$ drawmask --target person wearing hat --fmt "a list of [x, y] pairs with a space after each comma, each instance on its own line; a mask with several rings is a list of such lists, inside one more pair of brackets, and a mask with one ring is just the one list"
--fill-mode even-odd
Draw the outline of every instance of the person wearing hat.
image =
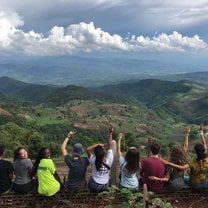
[[76, 132], [74, 131], [70, 131], [67, 136], [63, 142], [61, 146], [61, 150], [64, 157], [64, 160], [69, 169], [68, 177], [66, 183], [66, 189], [69, 191], [77, 191], [85, 189], [87, 187], [86, 178], [86, 171], [89, 164], [89, 161], [87, 157], [82, 157], [83, 152], [84, 154], [84, 149], [82, 145], [83, 144], [78, 143], [74, 144], [72, 150], [71, 156], [68, 154], [67, 149], [67, 144], [69, 140], [73, 137]]

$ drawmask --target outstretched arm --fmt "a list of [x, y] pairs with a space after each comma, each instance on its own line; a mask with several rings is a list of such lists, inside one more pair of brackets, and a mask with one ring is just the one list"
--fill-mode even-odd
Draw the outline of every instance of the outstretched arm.
[[207, 153], [207, 147], [206, 142], [203, 131], [203, 125], [200, 125], [199, 130], [200, 137], [201, 141], [204, 146], [205, 150], [205, 153]]
[[114, 130], [115, 129], [111, 126], [110, 126], [108, 134], [108, 147], [106, 148], [111, 149], [112, 149], [112, 137]]
[[184, 154], [186, 154], [188, 150], [189, 140], [190, 128], [186, 128], [185, 131], [185, 137], [183, 149]]
[[123, 134], [121, 133], [118, 134], [117, 147], [117, 155], [119, 158], [122, 154], [121, 149], [121, 141], [123, 137]]
[[66, 147], [69, 140], [73, 137], [76, 132], [74, 131], [70, 131], [67, 136], [63, 142], [61, 146], [61, 151], [63, 156], [66, 156], [68, 154], [67, 149]]
[[185, 170], [189, 168], [189, 164], [178, 165], [174, 163], [168, 161], [161, 158], [162, 162], [165, 164], [177, 169], [181, 170]]

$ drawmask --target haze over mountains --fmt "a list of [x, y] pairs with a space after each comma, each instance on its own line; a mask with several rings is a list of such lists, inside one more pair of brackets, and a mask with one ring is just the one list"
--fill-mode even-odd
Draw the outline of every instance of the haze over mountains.
[[[102, 55], [85, 55], [65, 57], [32, 57], [0, 58], [0, 76], [6, 76], [26, 82], [33, 83], [63, 85], [67, 85], [69, 84], [88, 87], [105, 85], [107, 84], [118, 83], [122, 81], [146, 79], [147, 78], [158, 78], [160, 79], [177, 81], [183, 79], [188, 79], [199, 82], [208, 83], [208, 75], [207, 77], [208, 69], [208, 61], [202, 58], [199, 60], [183, 57], [180, 59], [176, 59], [168, 60], [166, 56], [163, 56], [156, 59], [151, 58], [151, 56], [144, 56], [139, 58], [134, 55], [127, 57], [123, 54], [118, 54], [113, 56], [106, 54]], [[204, 73], [197, 73], [202, 72]]]

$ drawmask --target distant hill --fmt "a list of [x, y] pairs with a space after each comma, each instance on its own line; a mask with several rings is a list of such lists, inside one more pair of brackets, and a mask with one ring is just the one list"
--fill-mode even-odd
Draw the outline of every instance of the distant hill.
[[159, 79], [172, 81], [187, 80], [188, 80], [202, 84], [204, 84], [208, 85], [208, 71], [206, 72], [196, 72], [180, 74], [172, 75], [162, 76], [158, 77]]
[[75, 55], [63, 57], [35, 57], [31, 58], [21, 57], [11, 57], [13, 58], [0, 57], [0, 76], [6, 76], [29, 83], [40, 84], [69, 85], [73, 85], [87, 87], [94, 87], [112, 84], [117, 84], [122, 81], [148, 79], [152, 78], [172, 80], [172, 81], [176, 81], [190, 78], [192, 81], [205, 81], [200, 78], [195, 80], [195, 75], [200, 76], [200, 74], [207, 71], [208, 62], [207, 59], [200, 60], [199, 63], [197, 61], [189, 59], [185, 61], [180, 59], [172, 60], [164, 58], [153, 59], [150, 57], [143, 58], [136, 55], [130, 57], [122, 53], [115, 55], [102, 54], [88, 55]]
[[19, 91], [30, 85], [30, 84], [20, 81], [4, 76], [2, 77], [0, 77], [0, 92], [9, 93], [18, 93], [18, 91]]
[[164, 101], [167, 97], [172, 96], [177, 93], [184, 93], [188, 92], [191, 88], [191, 86], [187, 85], [188, 81], [181, 81], [177, 82], [165, 81], [153, 79], [147, 79], [132, 83], [122, 84], [106, 86], [100, 89], [111, 92], [112, 93], [117, 93], [124, 94], [130, 96], [132, 96], [136, 98], [144, 103], [149, 106], [156, 105]]
[[82, 87], [78, 86], [70, 85], [63, 87], [52, 85], [43, 85], [27, 83], [23, 82], [4, 76], [5, 77], [0, 77], [0, 96], [1, 100], [9, 103], [14, 102], [25, 102], [23, 101], [32, 102], [45, 103], [57, 105], [64, 104], [72, 100], [93, 100], [98, 99], [113, 102], [124, 102], [125, 104], [129, 100], [120, 95], [118, 96], [113, 95], [109, 95], [109, 93], [98, 93], [91, 89], [92, 90]]
[[26, 101], [40, 101], [47, 95], [53, 91], [53, 90], [58, 88], [57, 86], [39, 85], [35, 84], [31, 84], [23, 82], [7, 77], [3, 76], [4, 77], [0, 77], [0, 93], [9, 94], [11, 98], [13, 95], [14, 97], [18, 96], [20, 100], [21, 99], [22, 99]]
[[151, 79], [143, 80], [138, 82], [134, 83], [114, 85], [104, 87], [99, 89], [102, 91], [125, 95], [128, 96], [132, 96], [143, 103], [150, 107], [155, 109], [164, 108], [169, 110], [169, 111], [182, 116], [190, 121], [196, 121], [203, 120], [203, 122], [208, 123], [207, 114], [208, 116], [208, 102], [207, 98], [208, 92], [208, 86], [206, 85], [198, 84], [194, 82], [186, 80], [178, 81], [179, 82], [166, 81]]

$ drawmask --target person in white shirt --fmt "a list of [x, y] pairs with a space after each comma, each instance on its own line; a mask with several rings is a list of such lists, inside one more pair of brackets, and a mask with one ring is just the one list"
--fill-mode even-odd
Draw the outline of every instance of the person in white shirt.
[[112, 165], [113, 161], [112, 141], [112, 135], [114, 130], [113, 127], [109, 127], [108, 142], [108, 148], [106, 156], [105, 157], [105, 152], [104, 145], [102, 144], [95, 144], [87, 148], [87, 152], [89, 159], [89, 161], [92, 166], [92, 175], [90, 179], [88, 184], [90, 191], [95, 192], [101, 192], [105, 190], [109, 187], [110, 183], [109, 184], [110, 174], [110, 169]]

